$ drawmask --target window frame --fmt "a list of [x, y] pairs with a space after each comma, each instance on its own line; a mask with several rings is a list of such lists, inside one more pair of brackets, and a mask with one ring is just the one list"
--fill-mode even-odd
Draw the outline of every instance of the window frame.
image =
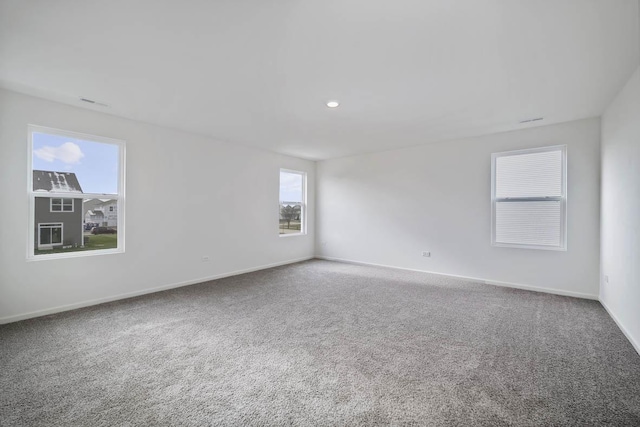
[[283, 201], [280, 198], [280, 177], [282, 172], [300, 175], [302, 178], [302, 202], [300, 202], [301, 208], [300, 219], [301, 217], [301, 227], [300, 232], [284, 234], [280, 234], [279, 229], [280, 222], [278, 222], [278, 236], [281, 237], [286, 237], [303, 236], [307, 234], [307, 173], [303, 171], [295, 170], [284, 168], [279, 168], [278, 181], [279, 184], [278, 189], [278, 221], [280, 220], [280, 210]]
[[[74, 198], [68, 198], [50, 197], [50, 213], [74, 213], [75, 211], [75, 202]], [[60, 210], [55, 210], [53, 209], [54, 205], [53, 201], [55, 200], [59, 200], [61, 201], [60, 206]], [[70, 200], [71, 202], [71, 210], [64, 210], [65, 202], [65, 200]]]
[[[27, 239], [27, 252], [26, 257], [27, 261], [36, 261], [116, 254], [125, 252], [125, 211], [126, 207], [125, 198], [126, 158], [126, 141], [118, 139], [37, 125], [27, 124], [28, 141], [27, 148], [27, 190], [29, 213]], [[71, 193], [57, 193], [53, 192], [45, 193], [33, 191], [33, 133], [41, 133], [84, 140], [92, 142], [114, 145], [118, 146], [118, 175], [117, 194], [91, 193]], [[73, 199], [80, 198], [85, 199], [107, 199], [116, 200], [118, 206], [117, 233], [117, 247], [112, 249], [103, 249], [47, 254], [36, 254], [37, 245], [35, 243], [36, 224], [38, 234], [40, 225], [35, 223], [35, 198], [69, 198]], [[81, 233], [84, 233], [84, 218], [81, 218]], [[69, 213], [72, 211], [53, 211], [57, 213]], [[39, 243], [41, 237], [37, 235]]]
[[[567, 145], [554, 145], [541, 147], [492, 153], [491, 158], [491, 245], [497, 247], [559, 251], [567, 251], [567, 171], [568, 167], [567, 152]], [[548, 152], [560, 151], [562, 155], [561, 188], [562, 192], [562, 196], [536, 197], [500, 198], [496, 198], [496, 167], [497, 159], [501, 157]], [[497, 203], [514, 202], [541, 202], [560, 201], [560, 215], [561, 219], [560, 228], [560, 242], [559, 246], [506, 243], [496, 241], [496, 209]]]

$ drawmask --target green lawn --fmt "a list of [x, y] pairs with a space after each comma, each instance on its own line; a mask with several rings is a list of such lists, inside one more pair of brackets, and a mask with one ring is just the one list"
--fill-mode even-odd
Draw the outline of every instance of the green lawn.
[[284, 220], [280, 220], [280, 234], [291, 234], [300, 233], [301, 227], [301, 222], [298, 220], [292, 220], [289, 225], [289, 227], [287, 227], [287, 222]]
[[97, 235], [84, 235], [85, 243], [85, 247], [59, 248], [55, 248], [51, 250], [35, 250], [35, 255], [43, 254], [60, 253], [84, 251], [92, 250], [113, 249], [117, 248], [117, 234], [101, 234]]

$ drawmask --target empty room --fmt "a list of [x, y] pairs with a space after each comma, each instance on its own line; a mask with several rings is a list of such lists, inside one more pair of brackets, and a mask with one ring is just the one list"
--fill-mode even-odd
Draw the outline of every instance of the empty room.
[[81, 0], [0, 0], [0, 281], [0, 426], [640, 426], [640, 0]]

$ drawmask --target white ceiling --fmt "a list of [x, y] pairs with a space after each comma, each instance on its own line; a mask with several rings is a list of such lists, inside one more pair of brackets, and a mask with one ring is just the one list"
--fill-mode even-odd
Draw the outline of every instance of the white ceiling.
[[[4, 87], [95, 110], [305, 158], [322, 159], [428, 143], [449, 138], [485, 134], [600, 115], [639, 64], [638, 0], [259, 0], [55, 0], [0, 0], [0, 84]], [[109, 107], [91, 106], [78, 100], [79, 96], [107, 103]], [[342, 104], [338, 109], [327, 109], [325, 101], [338, 98]], [[519, 120], [544, 116], [544, 120], [523, 126]]]

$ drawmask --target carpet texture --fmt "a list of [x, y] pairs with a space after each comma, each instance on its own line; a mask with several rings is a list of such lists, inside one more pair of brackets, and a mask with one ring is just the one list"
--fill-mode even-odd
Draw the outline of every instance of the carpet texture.
[[313, 260], [78, 310], [0, 326], [0, 426], [267, 425], [311, 425], [326, 426], [395, 425], [640, 426], [640, 357], [598, 302], [492, 286], [428, 274]]

